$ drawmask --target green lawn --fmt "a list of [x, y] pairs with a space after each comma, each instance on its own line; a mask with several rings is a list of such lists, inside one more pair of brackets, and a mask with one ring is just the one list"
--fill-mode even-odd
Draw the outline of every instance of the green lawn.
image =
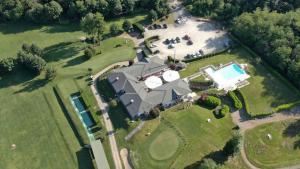
[[[102, 42], [100, 47], [96, 49], [102, 53], [95, 56], [88, 61], [83, 58], [83, 48], [87, 45], [78, 41], [79, 37], [84, 35], [76, 25], [31, 26], [24, 24], [0, 24], [0, 57], [16, 56], [15, 55], [21, 47], [24, 42], [37, 44], [45, 49], [45, 60], [57, 69], [58, 74], [56, 78], [53, 82], [48, 82], [44, 80], [43, 74], [37, 77], [30, 76], [30, 73], [24, 70], [20, 70], [8, 76], [0, 77], [0, 132], [1, 136], [0, 141], [0, 148], [3, 152], [0, 156], [0, 168], [14, 169], [15, 168], [27, 168], [34, 169], [41, 168], [48, 169], [57, 168], [72, 169], [76, 168], [81, 169], [88, 169], [93, 168], [93, 162], [89, 156], [89, 152], [82, 148], [73, 127], [72, 128], [53, 91], [53, 86], [58, 86], [66, 99], [69, 99], [70, 94], [82, 90], [89, 92], [89, 87], [87, 86], [89, 73], [88, 69], [92, 69], [94, 73], [113, 63], [132, 59], [135, 55], [134, 45], [132, 41], [121, 38], [110, 38]], [[108, 139], [103, 142], [111, 168], [114, 168], [109, 148]], [[137, 20], [143, 19], [142, 15], [137, 16], [133, 16], [132, 19]], [[11, 150], [11, 144], [17, 144], [16, 150]], [[92, 105], [91, 109], [98, 109]], [[93, 104], [93, 100], [87, 101]], [[121, 44], [121, 47], [115, 47]]]
[[[172, 108], [162, 113], [162, 117], [166, 120], [159, 120], [158, 118], [147, 121], [141, 131], [134, 136], [131, 141], [125, 142], [124, 138], [133, 128], [132, 123], [120, 120], [127, 116], [126, 113], [121, 107], [118, 111], [114, 111], [114, 116], [110, 116], [117, 130], [116, 137], [117, 137], [119, 147], [128, 147], [131, 151], [131, 159], [136, 169], [143, 168], [151, 169], [164, 168], [183, 168], [201, 159], [205, 156], [222, 149], [227, 140], [231, 137], [233, 125], [230, 115], [222, 119], [216, 119], [211, 111], [207, 110], [196, 105], [188, 109], [182, 110], [177, 110], [176, 108]], [[226, 169], [233, 168], [243, 169], [247, 168], [239, 155], [225, 163], [222, 168]], [[207, 118], [212, 118], [212, 123], [206, 123]], [[150, 133], [149, 137], [146, 135]], [[121, 127], [120, 124], [124, 124]]]
[[[300, 145], [300, 121], [286, 121], [282, 122], [278, 122], [262, 125], [251, 130], [246, 132], [245, 141], [245, 149], [249, 160], [255, 165], [261, 168], [276, 168], [285, 167], [293, 165], [300, 164], [300, 153], [299, 149]], [[267, 134], [271, 133], [272, 139], [268, 139]]]
[[220, 63], [225, 64], [231, 61], [236, 61], [240, 63], [247, 63], [249, 68], [248, 72], [249, 72], [252, 77], [248, 80], [251, 84], [241, 89], [246, 98], [250, 108], [250, 115], [258, 115], [262, 113], [267, 113], [271, 112], [276, 107], [282, 104], [294, 102], [300, 99], [299, 95], [299, 91], [294, 88], [290, 83], [267, 66], [262, 64], [262, 62], [258, 59], [254, 59], [247, 51], [242, 48], [237, 48], [232, 50], [230, 54], [227, 53], [218, 55], [213, 57], [197, 61], [191, 62], [186, 69], [180, 73], [182, 77], [190, 75], [198, 71], [202, 67], [209, 65], [219, 65]]

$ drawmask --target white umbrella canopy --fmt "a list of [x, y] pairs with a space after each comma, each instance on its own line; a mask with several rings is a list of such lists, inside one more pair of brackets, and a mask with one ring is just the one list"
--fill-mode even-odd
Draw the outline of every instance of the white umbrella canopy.
[[158, 77], [154, 76], [152, 76], [148, 77], [145, 81], [145, 84], [148, 88], [153, 89], [162, 85], [163, 84], [162, 80]]
[[173, 70], [169, 70], [163, 73], [163, 78], [166, 82], [170, 82], [174, 81], [181, 78], [180, 77], [180, 76], [178, 72]]

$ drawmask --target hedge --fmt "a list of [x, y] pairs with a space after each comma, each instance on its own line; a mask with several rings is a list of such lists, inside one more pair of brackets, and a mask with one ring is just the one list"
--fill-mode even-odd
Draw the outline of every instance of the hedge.
[[230, 49], [230, 46], [218, 52], [207, 54], [200, 57], [190, 59], [186, 59], [182, 60], [183, 62], [187, 63], [195, 61], [204, 59], [212, 57], [217, 55], [222, 54], [226, 52]]
[[233, 102], [235, 108], [239, 110], [243, 108], [242, 102], [241, 102], [234, 92], [230, 91], [228, 93], [229, 98], [230, 97]]
[[249, 105], [247, 99], [242, 92], [238, 89], [236, 90], [235, 91], [236, 95], [240, 96], [241, 102], [243, 103], [244, 107], [244, 108], [246, 112], [249, 116], [252, 116], [250, 110]]
[[293, 107], [298, 106], [300, 105], [300, 101], [296, 101], [296, 102], [285, 104], [283, 104], [279, 106], [274, 109], [274, 112], [278, 112], [292, 109]]
[[82, 147], [83, 146], [89, 144], [89, 140], [87, 136], [86, 132], [79, 119], [74, 109], [70, 104], [70, 101], [63, 97], [63, 96], [60, 90], [57, 85], [54, 87], [53, 88], [54, 92], [59, 102], [64, 113], [70, 124]]
[[159, 36], [157, 35], [154, 36], [152, 36], [146, 39], [145, 38], [144, 44], [145, 42], [145, 47], [149, 50], [151, 54], [155, 53], [152, 51], [150, 46], [152, 42], [159, 40]]
[[134, 23], [133, 26], [136, 30], [138, 30], [141, 34], [145, 32], [145, 28], [143, 27], [144, 26], [139, 23]]
[[210, 108], [216, 108], [216, 107], [221, 105], [221, 100], [218, 98], [214, 96], [207, 96], [205, 99], [200, 101], [202, 103], [206, 106]]
[[228, 105], [224, 105], [221, 109], [220, 111], [220, 115], [223, 117], [230, 112], [230, 109]]

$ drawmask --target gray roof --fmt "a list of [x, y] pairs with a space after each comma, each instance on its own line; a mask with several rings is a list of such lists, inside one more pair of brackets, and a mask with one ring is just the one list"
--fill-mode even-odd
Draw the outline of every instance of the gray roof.
[[[108, 80], [113, 87], [116, 93], [122, 93], [119, 98], [125, 107], [132, 118], [138, 115], [138, 113], [143, 113], [148, 112], [154, 107], [162, 103], [162, 104], [167, 103], [178, 98], [178, 97], [186, 95], [191, 92], [188, 84], [184, 81], [180, 79], [174, 81], [163, 85], [149, 91], [145, 85], [143, 81], [138, 80], [140, 75], [150, 75], [157, 72], [162, 71], [168, 67], [162, 63], [149, 61], [151, 62], [147, 63], [137, 63], [129, 67], [121, 68], [115, 71], [108, 76]], [[143, 69], [140, 68], [143, 67]]]
[[93, 140], [95, 141], [91, 141], [91, 146], [94, 156], [96, 163], [98, 169], [110, 169], [105, 153], [101, 142], [100, 140]]

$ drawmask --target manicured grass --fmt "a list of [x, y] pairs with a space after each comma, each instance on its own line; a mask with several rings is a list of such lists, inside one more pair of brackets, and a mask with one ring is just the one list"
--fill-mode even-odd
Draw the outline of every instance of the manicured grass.
[[230, 54], [228, 53], [221, 54], [213, 57], [193, 62], [189, 64], [186, 70], [180, 72], [181, 76], [184, 77], [192, 74], [198, 71], [202, 67], [209, 65], [213, 65], [218, 66], [220, 63], [225, 64], [232, 61], [236, 61], [240, 63], [247, 63], [249, 68], [248, 68], [251, 78], [249, 79], [250, 85], [246, 86], [241, 89], [242, 92], [245, 96], [249, 105], [251, 115], [258, 115], [264, 113], [268, 113], [273, 111], [273, 109], [282, 104], [294, 102], [300, 99], [299, 95], [299, 91], [294, 88], [290, 83], [267, 66], [258, 59], [253, 58], [247, 51], [242, 48], [237, 48], [232, 50]]
[[[48, 26], [33, 26], [22, 24], [0, 24], [0, 38], [1, 42], [0, 49], [0, 57], [14, 56], [21, 47], [22, 43], [35, 43], [45, 48], [45, 60], [57, 70], [57, 76], [54, 81], [48, 82], [44, 80], [43, 74], [37, 77], [30, 76], [31, 73], [21, 69], [8, 76], [0, 77], [0, 113], [1, 117], [0, 132], [1, 136], [0, 141], [0, 148], [5, 156], [1, 155], [0, 168], [29, 168], [33, 169], [42, 168], [48, 169], [57, 168], [71, 169], [78, 168], [94, 168], [88, 151], [84, 149], [77, 138], [73, 127], [70, 125], [69, 120], [59, 103], [53, 91], [53, 86], [58, 85], [67, 101], [68, 101], [70, 94], [81, 91], [89, 95], [88, 78], [90, 73], [87, 69], [92, 69], [92, 73], [98, 71], [113, 63], [126, 60], [133, 59], [135, 55], [134, 45], [132, 41], [121, 38], [110, 38], [102, 42], [100, 46], [97, 50], [102, 52], [87, 61], [83, 57], [83, 48], [87, 45], [78, 41], [79, 37], [84, 35], [76, 25], [68, 25], [62, 26], [58, 25]], [[87, 100], [88, 106], [97, 119], [101, 117], [93, 100]], [[111, 168], [114, 168], [109, 148], [108, 139], [103, 142]], [[17, 149], [12, 151], [10, 145], [16, 143]], [[121, 47], [115, 47], [121, 44]]]
[[[183, 168], [195, 162], [212, 153], [222, 149], [227, 140], [232, 136], [232, 129], [234, 125], [231, 121], [231, 117], [227, 116], [222, 119], [217, 119], [213, 116], [212, 112], [193, 104], [192, 108], [179, 110], [174, 107], [162, 113], [162, 117], [166, 119], [172, 125], [171, 129], [176, 130], [177, 137], [180, 138], [181, 142], [180, 149], [170, 158], [172, 159], [158, 161], [149, 157], [148, 150], [149, 148], [149, 142], [153, 142], [150, 145], [156, 143], [157, 131], [162, 135], [167, 128], [163, 119], [160, 123], [158, 119], [148, 121], [144, 127], [128, 144], [133, 154], [133, 160], [136, 168], [143, 168], [147, 166], [148, 169], [161, 167], [164, 168]], [[225, 163], [224, 168], [246, 168], [238, 156]], [[212, 119], [211, 123], [206, 122], [208, 118]], [[150, 137], [145, 135], [150, 131]], [[176, 150], [176, 145], [172, 147]]]
[[[78, 141], [63, 112], [53, 92], [51, 87], [46, 85], [44, 81], [40, 79], [32, 79], [28, 72], [23, 71], [10, 77], [5, 77], [1, 79], [0, 88], [0, 103], [1, 107], [0, 114], [0, 134], [1, 132], [0, 145], [1, 152], [0, 168], [30, 168], [34, 169], [43, 168], [47, 169], [58, 168], [78, 168], [78, 166], [83, 166], [87, 168], [93, 168], [91, 159], [87, 150], [82, 148]], [[11, 144], [16, 144], [16, 149], [12, 151]]]
[[149, 148], [149, 152], [152, 158], [156, 160], [165, 160], [173, 156], [176, 152], [178, 148], [179, 144], [179, 139], [175, 132], [174, 132], [171, 130], [165, 130], [156, 137], [151, 143]]
[[[300, 153], [299, 149], [300, 141], [300, 137], [299, 133], [300, 129], [300, 121], [285, 121], [283, 122], [278, 122], [262, 125], [251, 130], [246, 132], [245, 141], [245, 149], [249, 160], [255, 165], [261, 168], [277, 168], [300, 164], [300, 158], [299, 160]], [[272, 139], [268, 139], [267, 134], [271, 134]]]

